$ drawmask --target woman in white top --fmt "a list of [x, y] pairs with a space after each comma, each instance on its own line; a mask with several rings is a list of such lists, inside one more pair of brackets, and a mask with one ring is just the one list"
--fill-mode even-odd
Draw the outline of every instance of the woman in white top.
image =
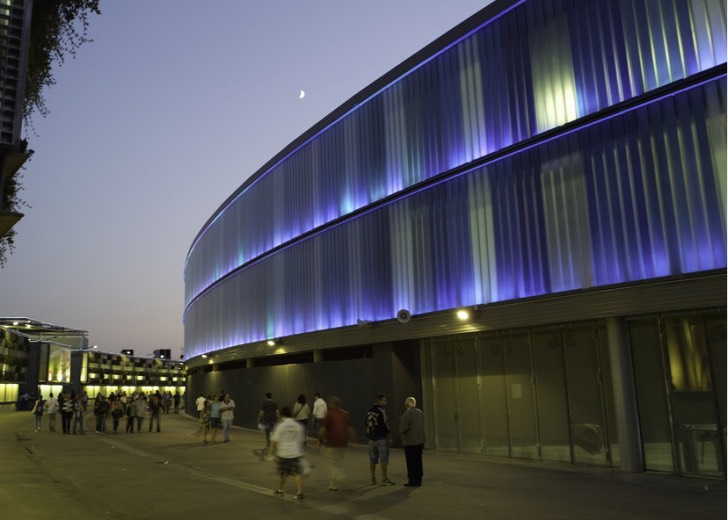
[[[301, 424], [304, 428], [304, 432], [308, 432], [308, 423], [310, 415], [310, 410], [309, 406], [306, 401], [306, 398], [304, 394], [300, 394], [297, 399], [296, 403], [292, 406], [292, 418]], [[304, 440], [304, 446], [306, 443]]]

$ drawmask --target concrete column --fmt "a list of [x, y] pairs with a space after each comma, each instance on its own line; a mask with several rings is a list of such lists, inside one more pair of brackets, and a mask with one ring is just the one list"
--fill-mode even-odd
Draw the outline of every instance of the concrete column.
[[313, 351], [313, 362], [316, 363], [321, 362], [323, 358], [322, 349], [318, 349]]
[[249, 358], [247, 359], [246, 360], [246, 368], [253, 368], [254, 366], [254, 360], [253, 358]]
[[619, 443], [620, 466], [623, 471], [636, 473], [645, 471], [640, 433], [636, 391], [634, 380], [634, 373], [625, 318], [607, 318], [607, 326], [608, 346], [613, 385], [613, 396], [616, 419], [616, 427]]

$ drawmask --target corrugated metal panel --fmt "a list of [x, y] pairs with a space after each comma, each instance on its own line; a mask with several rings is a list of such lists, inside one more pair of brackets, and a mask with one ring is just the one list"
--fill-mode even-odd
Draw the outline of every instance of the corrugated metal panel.
[[[382, 92], [298, 150], [244, 193], [212, 224], [189, 258], [186, 274], [185, 350], [188, 357], [237, 345], [252, 345], [267, 338], [309, 334], [354, 325], [358, 319], [379, 322], [392, 319], [401, 307], [423, 316], [462, 306], [476, 306], [726, 268], [726, 148], [725, 49], [718, 44], [704, 45], [725, 23], [725, 12], [715, 11], [721, 22], [693, 18], [695, 8], [713, 9], [715, 2], [692, 2], [687, 10], [650, 10], [625, 2], [532, 2], [496, 19]], [[622, 34], [630, 21], [661, 29], [617, 49], [576, 22], [587, 13], [603, 34]], [[664, 56], [643, 56], [646, 43], [663, 46]], [[724, 65], [699, 71], [722, 56]], [[612, 108], [608, 105], [636, 95], [642, 96]], [[546, 59], [554, 59], [555, 70], [544, 70]], [[472, 154], [489, 154], [473, 163]], [[620, 46], [633, 36], [624, 32]]]
[[[414, 185], [546, 131], [725, 62], [726, 12], [720, 0], [657, 3], [646, 0], [593, 2], [542, 0], [519, 5], [501, 14], [487, 12], [493, 19], [471, 34], [473, 21], [458, 29], [465, 39], [448, 38], [450, 44], [419, 67], [413, 63], [387, 86], [323, 128], [267, 170], [219, 212], [200, 234], [190, 251], [185, 272], [187, 304], [222, 277], [291, 239]], [[498, 8], [511, 8], [509, 1]]]

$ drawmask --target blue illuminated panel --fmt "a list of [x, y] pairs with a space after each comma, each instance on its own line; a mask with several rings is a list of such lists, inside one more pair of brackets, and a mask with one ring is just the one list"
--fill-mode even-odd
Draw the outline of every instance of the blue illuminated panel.
[[[267, 172], [217, 213], [192, 246], [185, 266], [185, 302], [188, 306], [215, 283], [277, 247], [348, 214], [429, 179], [570, 122], [726, 62], [726, 15], [722, 0], [695, 0], [690, 2], [624, 1], [540, 0], [521, 4], [493, 19], [387, 87], [318, 134]], [[533, 219], [532, 206], [502, 209], [493, 231], [512, 232]], [[542, 291], [544, 274], [525, 279], [501, 281], [517, 295]], [[615, 243], [605, 222], [597, 229], [603, 242], [595, 246], [608, 251], [636, 245]], [[617, 158], [598, 157], [603, 171], [621, 166], [613, 161], [628, 161], [634, 149]], [[517, 197], [532, 186], [497, 186], [507, 197]], [[658, 250], [664, 238], [640, 237], [639, 247]], [[564, 278], [574, 269], [585, 269], [578, 258], [565, 259]], [[515, 252], [499, 251], [495, 253], [505, 265], [517, 260]], [[679, 231], [689, 224], [679, 221], [669, 224]], [[671, 145], [664, 148], [672, 153], [689, 153]], [[663, 189], [657, 179], [644, 189]], [[552, 229], [548, 239], [559, 241], [558, 233]], [[576, 167], [573, 158], [566, 160], [567, 169]], [[681, 207], [692, 202], [688, 199], [674, 201]], [[605, 183], [606, 197], [614, 186]], [[604, 181], [581, 179], [581, 183]], [[638, 212], [634, 218], [648, 218]]]
[[190, 357], [213, 350], [284, 336], [353, 325], [358, 318], [373, 321], [393, 319], [398, 309], [405, 308], [416, 314], [668, 276], [726, 268], [726, 78], [722, 76], [592, 122], [400, 198], [299, 241], [241, 269], [199, 296], [186, 311], [185, 352]]

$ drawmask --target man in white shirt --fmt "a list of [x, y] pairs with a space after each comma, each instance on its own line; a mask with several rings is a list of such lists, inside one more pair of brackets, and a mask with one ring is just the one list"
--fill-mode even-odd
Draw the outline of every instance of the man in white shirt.
[[220, 405], [219, 412], [220, 410], [220, 417], [223, 428], [223, 442], [226, 443], [230, 441], [229, 434], [230, 436], [230, 429], [233, 421], [235, 405], [234, 401], [231, 399], [229, 394], [225, 394], [223, 401]]
[[303, 444], [306, 437], [305, 428], [298, 422], [291, 418], [291, 409], [287, 405], [280, 409], [280, 414], [283, 420], [276, 424], [271, 433], [271, 447], [277, 458], [277, 469], [279, 476], [277, 486], [274, 491], [274, 495], [282, 495], [284, 482], [289, 475], [294, 477], [297, 490], [296, 499], [303, 499], [302, 483], [303, 483], [301, 462], [304, 454]]
[[200, 394], [198, 398], [197, 398], [195, 402], [197, 413], [198, 411], [198, 417], [199, 419], [201, 413], [204, 409], [205, 407], [206, 399], [203, 394]]
[[49, 424], [50, 432], [55, 432], [55, 425], [56, 413], [58, 412], [59, 406], [58, 399], [53, 396], [53, 393], [51, 393], [49, 398], [44, 405], [49, 418]]
[[320, 393], [316, 392], [314, 395], [313, 411], [314, 423], [314, 432], [317, 437], [321, 427], [321, 424], [327, 413], [327, 406], [326, 402], [322, 399]]

